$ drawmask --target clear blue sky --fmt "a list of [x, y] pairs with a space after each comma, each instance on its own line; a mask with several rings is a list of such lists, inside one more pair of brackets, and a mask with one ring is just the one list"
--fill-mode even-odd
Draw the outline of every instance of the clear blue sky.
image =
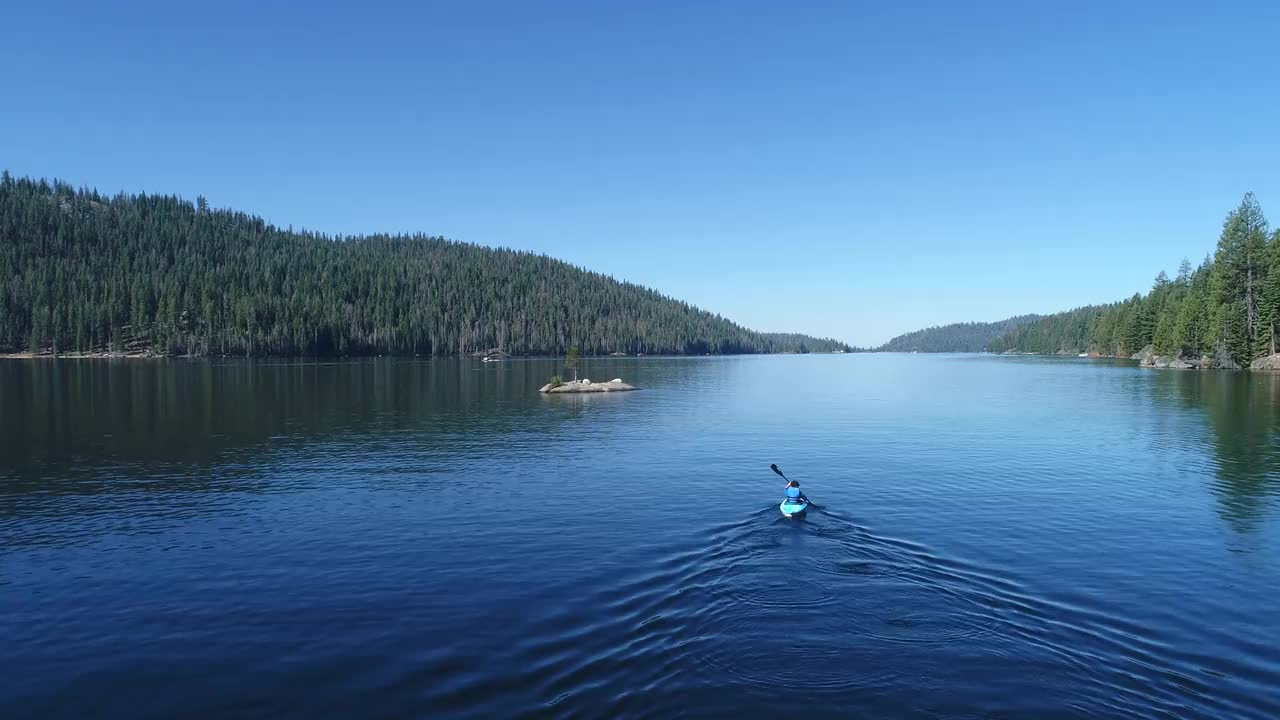
[[1280, 3], [1010, 3], [682, 2], [293, 3], [8, 3], [0, 52], [0, 165], [19, 175], [55, 177], [100, 189], [175, 193], [263, 215], [273, 223], [333, 232], [422, 231], [466, 241], [538, 251], [661, 290], [759, 329], [804, 331], [867, 345], [924, 325], [1056, 310], [1127, 296], [1188, 255], [1196, 262], [1213, 248], [1223, 217], [1249, 189], [1280, 220]]

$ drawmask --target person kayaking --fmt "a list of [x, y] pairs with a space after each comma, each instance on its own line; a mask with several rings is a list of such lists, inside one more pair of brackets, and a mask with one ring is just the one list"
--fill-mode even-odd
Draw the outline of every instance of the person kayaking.
[[779, 507], [784, 516], [791, 517], [803, 515], [812, 504], [800, 489], [800, 483], [786, 477], [777, 465], [773, 464], [769, 467], [786, 481], [785, 490], [785, 499]]
[[785, 491], [788, 502], [794, 504], [808, 501], [800, 489], [800, 482], [793, 480], [788, 480], [785, 486]]

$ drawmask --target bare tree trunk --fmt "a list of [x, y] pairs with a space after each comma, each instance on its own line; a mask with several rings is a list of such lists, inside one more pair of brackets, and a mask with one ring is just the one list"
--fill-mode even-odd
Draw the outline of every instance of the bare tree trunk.
[[1245, 303], [1246, 315], [1246, 334], [1251, 343], [1257, 336], [1257, 328], [1255, 324], [1256, 313], [1255, 310], [1255, 298], [1253, 290], [1253, 269], [1251, 261], [1247, 271]]

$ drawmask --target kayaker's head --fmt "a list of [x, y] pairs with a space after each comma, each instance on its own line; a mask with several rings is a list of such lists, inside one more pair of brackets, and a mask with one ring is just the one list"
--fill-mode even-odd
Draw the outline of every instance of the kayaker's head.
[[800, 483], [798, 481], [794, 480], [790, 480], [788, 483], [787, 487], [796, 487], [796, 488], [800, 487]]

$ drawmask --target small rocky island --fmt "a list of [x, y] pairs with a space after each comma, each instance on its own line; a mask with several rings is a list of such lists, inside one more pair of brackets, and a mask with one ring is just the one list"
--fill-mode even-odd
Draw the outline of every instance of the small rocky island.
[[577, 380], [559, 384], [549, 383], [541, 388], [539, 392], [550, 394], [633, 391], [638, 389], [624, 382], [618, 377], [610, 381], [596, 383], [587, 379]]

